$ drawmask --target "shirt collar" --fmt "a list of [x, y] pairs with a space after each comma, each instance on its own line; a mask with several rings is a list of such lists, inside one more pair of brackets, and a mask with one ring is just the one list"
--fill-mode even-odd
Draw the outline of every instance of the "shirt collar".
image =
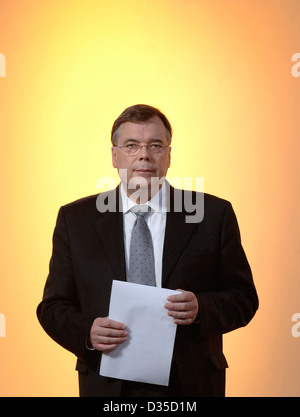
[[[142, 205], [148, 205], [151, 209], [152, 212], [156, 212], [161, 214], [165, 214], [167, 211], [167, 194], [165, 181], [164, 181], [162, 186], [158, 192], [154, 195], [152, 199]], [[120, 185], [120, 191], [121, 189], [120, 196], [121, 194], [123, 212], [124, 214], [129, 212], [132, 208], [132, 207], [136, 206], [136, 203], [128, 197], [125, 191], [122, 182]]]

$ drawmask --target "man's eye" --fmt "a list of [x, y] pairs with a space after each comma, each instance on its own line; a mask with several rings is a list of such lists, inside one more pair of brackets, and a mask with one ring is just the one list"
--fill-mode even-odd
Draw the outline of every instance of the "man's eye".
[[126, 145], [126, 148], [130, 150], [133, 150], [137, 149], [138, 145], [134, 144], [130, 144]]
[[153, 150], [158, 150], [162, 148], [162, 146], [158, 144], [153, 144], [149, 147]]

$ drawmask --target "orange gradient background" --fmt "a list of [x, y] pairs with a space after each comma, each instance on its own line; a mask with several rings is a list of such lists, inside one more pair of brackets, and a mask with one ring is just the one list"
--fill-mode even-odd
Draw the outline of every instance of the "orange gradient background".
[[248, 326], [224, 336], [224, 351], [229, 363], [227, 375], [227, 396], [300, 396], [300, 339], [292, 336], [292, 315], [300, 311], [299, 220], [300, 187], [299, 172], [299, 139], [300, 79], [292, 76], [292, 55], [300, 51], [300, 2], [296, 0], [112, 0], [0, 0], [0, 52], [6, 57], [6, 77], [0, 78], [1, 197], [0, 312], [6, 316], [6, 337], [0, 339], [0, 396], [78, 396], [75, 357], [51, 340], [39, 325], [35, 311], [41, 299], [52, 248], [52, 235], [59, 207], [78, 198], [99, 192], [95, 183], [102, 176], [118, 177], [111, 164], [110, 133], [112, 123], [126, 106], [144, 102], [160, 108], [173, 124], [172, 164], [167, 177], [205, 177], [205, 191], [231, 201], [238, 217], [244, 247], [252, 268], [260, 300], [259, 311]]

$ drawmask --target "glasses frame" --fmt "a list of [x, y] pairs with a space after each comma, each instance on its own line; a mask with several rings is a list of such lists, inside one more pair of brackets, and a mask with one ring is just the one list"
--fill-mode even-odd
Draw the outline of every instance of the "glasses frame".
[[[143, 147], [146, 147], [149, 152], [153, 155], [159, 155], [163, 153], [163, 152], [166, 148], [170, 148], [170, 145], [164, 146], [163, 146], [159, 144], [143, 145], [133, 144], [136, 146], [138, 150], [132, 154], [130, 151], [129, 145], [120, 146], [118, 145], [114, 145], [115, 148], [119, 148], [123, 150], [129, 155], [127, 156], [137, 156], [141, 151]], [[151, 150], [151, 146], [155, 146], [153, 145], [161, 147], [159, 148], [159, 152], [156, 153]]]

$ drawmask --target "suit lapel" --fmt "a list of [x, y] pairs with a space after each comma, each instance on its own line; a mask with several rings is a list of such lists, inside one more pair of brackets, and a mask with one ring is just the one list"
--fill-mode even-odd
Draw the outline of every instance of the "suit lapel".
[[[103, 248], [110, 263], [114, 275], [114, 279], [122, 280], [126, 281], [126, 271], [123, 226], [123, 214], [119, 207], [119, 186], [117, 189], [109, 192], [116, 192], [116, 212], [108, 211], [104, 213], [99, 213], [99, 218], [95, 224], [97, 233], [102, 242]], [[168, 279], [178, 259], [184, 250], [195, 228], [196, 223], [185, 223], [185, 217], [188, 213], [183, 210], [179, 212], [174, 212], [174, 189], [170, 186], [170, 192], [169, 209], [167, 217], [164, 243], [162, 273], [162, 287], [168, 287]], [[176, 192], [181, 192], [181, 190], [176, 190]]]
[[[187, 213], [183, 210], [176, 212], [174, 210], [174, 188], [170, 186], [170, 201], [169, 210], [167, 214], [166, 228], [165, 233], [163, 256], [162, 279], [162, 287], [168, 287], [168, 279], [178, 259], [184, 250], [196, 226], [196, 223], [186, 223], [185, 220]], [[177, 192], [181, 192], [181, 190], [175, 190]]]
[[125, 253], [124, 248], [123, 225], [123, 214], [121, 210], [119, 210], [119, 187], [116, 188], [118, 189], [107, 192], [109, 193], [116, 192], [116, 212], [108, 211], [100, 214], [99, 219], [96, 221], [95, 226], [97, 233], [102, 242], [103, 248], [110, 263], [114, 274], [114, 279], [122, 280], [126, 280], [126, 276]]

